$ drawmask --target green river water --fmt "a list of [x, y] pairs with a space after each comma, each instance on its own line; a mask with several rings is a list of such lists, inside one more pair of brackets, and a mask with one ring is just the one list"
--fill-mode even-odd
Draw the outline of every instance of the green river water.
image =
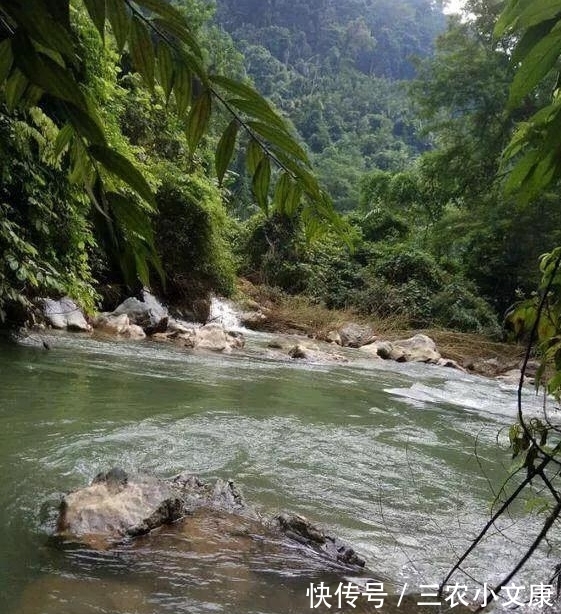
[[[305, 589], [322, 580], [334, 586], [344, 579], [322, 568], [322, 562], [289, 550], [283, 555], [258, 541], [201, 543], [170, 531], [159, 539], [150, 538], [106, 552], [61, 546], [49, 539], [61, 493], [87, 484], [97, 472], [117, 465], [131, 471], [143, 471], [167, 477], [188, 469], [206, 479], [233, 478], [248, 500], [267, 516], [286, 510], [300, 513], [351, 543], [394, 592], [407, 583], [407, 592], [419, 593], [421, 585], [437, 583], [488, 516], [493, 493], [508, 474], [507, 429], [515, 417], [515, 390], [493, 381], [437, 367], [363, 360], [330, 367], [272, 361], [261, 355], [267, 337], [251, 335], [245, 352], [229, 356], [187, 353], [151, 343], [112, 343], [76, 336], [50, 336], [51, 351], [30, 346], [0, 345], [0, 501], [0, 612], [8, 614], [170, 614], [218, 612], [276, 614], [312, 611]], [[495, 532], [464, 568], [476, 579], [458, 577], [475, 593], [476, 581], [497, 582], [533, 536], [534, 522], [517, 509], [500, 524], [507, 537]], [[525, 584], [547, 582], [556, 560], [544, 551], [531, 561], [519, 580]], [[524, 399], [529, 411], [539, 411], [540, 403], [529, 390]], [[416, 609], [406, 603], [401, 612]]]

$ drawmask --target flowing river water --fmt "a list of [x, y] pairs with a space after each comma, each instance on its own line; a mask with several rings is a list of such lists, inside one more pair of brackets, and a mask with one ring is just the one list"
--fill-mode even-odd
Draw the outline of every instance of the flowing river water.
[[[33, 346], [0, 346], [0, 501], [0, 611], [10, 614], [169, 614], [220, 612], [236, 614], [282, 614], [311, 611], [307, 588], [322, 581], [334, 588], [348, 578], [323, 569], [321, 561], [276, 549], [235, 529], [212, 540], [170, 530], [156, 540], [149, 537], [111, 551], [97, 552], [81, 547], [62, 547], [50, 539], [57, 505], [63, 492], [86, 485], [96, 473], [114, 466], [168, 477], [187, 469], [207, 480], [232, 477], [250, 503], [269, 516], [286, 509], [301, 514], [352, 544], [392, 592], [421, 593], [422, 586], [437, 583], [488, 518], [493, 497], [509, 473], [508, 426], [516, 419], [516, 389], [494, 381], [439, 367], [361, 359], [342, 365], [323, 366], [270, 360], [263, 353], [266, 336], [250, 335], [245, 352], [229, 356], [189, 353], [153, 343], [106, 342], [72, 335], [49, 336], [50, 352]], [[493, 584], [501, 579], [534, 536], [541, 519], [528, 516], [519, 505], [463, 567], [472, 577], [457, 576], [475, 594], [479, 581]], [[546, 583], [557, 560], [544, 549], [532, 559], [518, 579], [520, 585]], [[529, 389], [524, 399], [528, 412], [541, 412], [541, 403]], [[415, 611], [412, 598], [398, 606], [360, 611]]]

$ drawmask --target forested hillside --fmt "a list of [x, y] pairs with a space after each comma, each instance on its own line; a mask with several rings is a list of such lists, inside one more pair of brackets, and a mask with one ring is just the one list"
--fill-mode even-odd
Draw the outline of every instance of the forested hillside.
[[270, 219], [259, 244], [259, 232], [251, 235], [247, 273], [259, 272], [257, 278], [292, 292], [304, 292], [332, 307], [349, 307], [384, 317], [401, 317], [411, 326], [441, 325], [465, 330], [496, 331], [510, 305], [532, 293], [538, 281], [537, 256], [559, 243], [561, 219], [558, 194], [542, 192], [529, 204], [505, 192], [502, 154], [519, 122], [530, 116], [548, 95], [547, 83], [534, 97], [513, 108], [508, 106], [508, 88], [515, 72], [509, 54], [512, 39], [494, 40], [493, 29], [503, 4], [486, 0], [468, 1], [468, 19], [444, 18], [441, 3], [419, 0], [388, 2], [384, 0], [336, 2], [326, 1], [291, 3], [218, 0], [217, 20], [232, 36], [244, 54], [248, 72], [264, 93], [290, 118], [310, 149], [318, 172], [339, 210], [347, 212], [354, 248], [350, 252], [337, 241], [323, 241], [320, 249], [303, 245], [294, 229]]
[[339, 210], [348, 211], [357, 206], [359, 178], [362, 172], [375, 169], [400, 170], [424, 147], [403, 82], [415, 75], [415, 60], [432, 54], [436, 37], [446, 26], [441, 4], [428, 0], [351, 0], [343, 2], [324, 0], [288, 2], [271, 0], [267, 2], [218, 0], [216, 20], [234, 39], [244, 54], [246, 69], [261, 91], [288, 115], [311, 150], [321, 179], [329, 189]]

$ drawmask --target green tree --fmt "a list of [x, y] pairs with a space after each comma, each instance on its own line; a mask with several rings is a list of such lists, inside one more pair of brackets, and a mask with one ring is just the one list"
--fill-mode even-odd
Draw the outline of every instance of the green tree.
[[508, 37], [493, 39], [493, 28], [501, 4], [487, 0], [479, 0], [467, 4], [470, 16], [468, 21], [453, 20], [447, 32], [439, 38], [434, 58], [421, 63], [412, 93], [433, 148], [419, 159], [416, 171], [418, 208], [426, 210], [428, 218], [425, 247], [441, 261], [452, 264], [477, 284], [479, 291], [501, 315], [521, 294], [529, 296], [538, 281], [537, 271], [531, 265], [544, 250], [551, 249], [559, 241], [559, 197], [554, 195], [543, 195], [533, 204], [519, 202], [512, 194], [503, 192], [504, 170], [501, 166], [501, 155], [512, 136], [517, 122], [530, 116], [546, 95], [543, 87], [533, 99], [507, 109], [509, 86], [516, 71], [509, 56], [513, 41]]

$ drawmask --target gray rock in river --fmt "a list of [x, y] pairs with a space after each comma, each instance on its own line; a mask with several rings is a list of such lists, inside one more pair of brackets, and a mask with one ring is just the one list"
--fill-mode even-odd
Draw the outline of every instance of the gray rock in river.
[[125, 314], [128, 316], [130, 323], [146, 328], [157, 326], [161, 320], [169, 316], [168, 311], [149, 291], [143, 289], [142, 294], [142, 300], [133, 297], [128, 298], [113, 311], [111, 315], [118, 316]]
[[115, 335], [121, 338], [137, 340], [143, 339], [147, 336], [142, 327], [130, 323], [128, 315], [124, 313], [119, 315], [115, 315], [111, 313], [100, 313], [92, 321], [95, 329], [102, 334]]
[[156, 333], [151, 336], [151, 341], [164, 342], [171, 342], [179, 347], [191, 349], [196, 349], [227, 353], [244, 347], [245, 341], [243, 335], [239, 332], [226, 330], [223, 325], [213, 323], [202, 326], [179, 326], [175, 322], [173, 327], [169, 327], [169, 330], [164, 333]]
[[289, 538], [340, 564], [354, 568], [364, 568], [365, 562], [352, 548], [335, 537], [328, 535], [313, 525], [304, 516], [284, 513], [273, 519], [272, 523]]
[[64, 297], [59, 300], [48, 299], [42, 299], [43, 316], [49, 325], [56, 329], [65, 329], [76, 332], [89, 332], [91, 328], [77, 304], [70, 297]]
[[392, 341], [377, 341], [371, 344], [361, 347], [361, 351], [368, 353], [373, 356], [377, 356], [386, 360], [394, 360], [398, 362], [420, 362], [438, 364], [441, 359], [441, 355], [437, 350], [435, 342], [429, 337], [423, 334], [417, 334], [408, 339]]
[[317, 345], [312, 346], [302, 343], [298, 343], [290, 348], [288, 351], [288, 356], [293, 359], [298, 360], [305, 360], [310, 362], [319, 363], [342, 362], [348, 362], [348, 359], [340, 354], [332, 351], [328, 347], [328, 351], [321, 351]]
[[217, 481], [214, 486], [204, 483], [195, 476], [184, 473], [170, 480], [165, 480], [143, 475], [130, 475], [117, 467], [95, 477], [90, 486], [84, 487], [65, 496], [59, 512], [56, 535], [71, 541], [79, 541], [97, 548], [106, 548], [127, 538], [138, 537], [162, 526], [189, 519], [195, 513], [213, 515], [226, 512], [236, 518], [255, 521], [264, 537], [268, 535], [280, 536], [293, 546], [297, 544], [303, 551], [320, 556], [330, 563], [348, 570], [358, 571], [364, 568], [365, 562], [352, 548], [335, 537], [329, 535], [300, 515], [282, 514], [270, 519], [264, 519], [251, 507], [246, 504], [241, 494], [232, 482]]

